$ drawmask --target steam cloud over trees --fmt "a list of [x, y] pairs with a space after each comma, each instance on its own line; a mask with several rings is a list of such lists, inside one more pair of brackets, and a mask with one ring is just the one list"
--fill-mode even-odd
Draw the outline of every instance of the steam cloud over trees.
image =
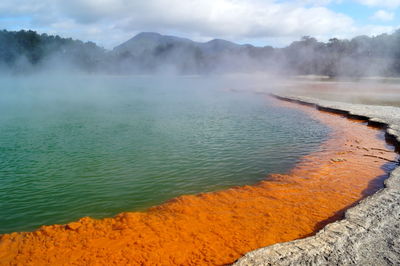
[[0, 68], [2, 72], [17, 73], [30, 73], [42, 70], [56, 69], [74, 71], [82, 71], [90, 73], [131, 74], [156, 73], [165, 71], [180, 74], [200, 74], [263, 71], [281, 75], [324, 75], [332, 77], [342, 76], [355, 77], [376, 75], [389, 76], [400, 76], [400, 30], [390, 34], [384, 34], [373, 37], [359, 36], [349, 40], [331, 39], [327, 42], [319, 42], [314, 38], [306, 36], [284, 48], [274, 48], [270, 46], [260, 47], [249, 45], [239, 45], [228, 41], [216, 39], [205, 43], [195, 42], [187, 39], [170, 36], [164, 36], [157, 33], [141, 33], [124, 43], [111, 50], [104, 49], [91, 42], [85, 42], [43, 34], [39, 34], [33, 31], [22, 31], [14, 32], [3, 30], [0, 34]]

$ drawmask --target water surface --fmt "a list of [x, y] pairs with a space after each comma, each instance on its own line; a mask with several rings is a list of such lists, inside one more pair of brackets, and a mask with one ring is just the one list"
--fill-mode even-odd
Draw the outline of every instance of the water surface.
[[243, 92], [231, 92], [231, 88], [244, 85], [235, 81], [218, 78], [198, 78], [100, 77], [75, 77], [71, 78], [2, 78], [0, 93], [0, 233], [34, 229], [43, 224], [64, 223], [86, 216], [99, 217], [111, 216], [123, 211], [138, 211], [180, 195], [219, 190], [237, 185], [252, 184], [263, 179], [270, 173], [284, 173], [293, 167], [300, 157], [316, 150], [329, 132], [328, 128], [299, 111], [280, 107], [263, 95]]

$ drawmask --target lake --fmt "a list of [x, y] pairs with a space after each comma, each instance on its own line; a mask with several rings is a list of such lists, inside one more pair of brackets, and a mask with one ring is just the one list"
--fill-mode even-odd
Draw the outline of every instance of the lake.
[[237, 185], [252, 184], [264, 179], [271, 173], [287, 173], [301, 157], [319, 149], [319, 144], [328, 137], [329, 129], [300, 111], [279, 106], [279, 101], [270, 98], [265, 94], [256, 94], [251, 91], [256, 85], [232, 78], [210, 77], [125, 77], [97, 76], [43, 77], [1, 77], [0, 100], [0, 233], [33, 230], [44, 224], [66, 223], [84, 216], [100, 218], [114, 215], [124, 211], [140, 211], [180, 195], [221, 190]]

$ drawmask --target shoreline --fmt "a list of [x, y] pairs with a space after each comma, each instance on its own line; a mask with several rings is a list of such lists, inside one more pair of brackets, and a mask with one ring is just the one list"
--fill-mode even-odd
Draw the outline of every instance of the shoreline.
[[[302, 239], [276, 244], [255, 250], [248, 253], [237, 261], [234, 265], [308, 265], [312, 264], [325, 265], [335, 264], [340, 265], [400, 265], [400, 165], [398, 161], [396, 168], [391, 171], [389, 176], [384, 182], [384, 187], [375, 193], [367, 197], [354, 206], [346, 210], [344, 219], [328, 224], [315, 235]], [[372, 106], [328, 101], [307, 97], [288, 95], [272, 94], [273, 97], [286, 101], [312, 106], [320, 110], [344, 114], [348, 117], [357, 117], [365, 120], [370, 124], [379, 126], [384, 129], [389, 142], [392, 142], [398, 152], [400, 145], [400, 108], [387, 106]]]
[[[289, 175], [272, 175], [273, 180], [261, 182], [252, 186], [235, 187], [227, 190], [196, 195], [181, 196], [161, 205], [154, 207], [143, 213], [122, 213], [114, 217], [97, 220], [86, 217], [66, 225], [45, 226], [31, 233], [14, 233], [1, 236], [0, 247], [0, 262], [7, 257], [9, 262], [21, 262], [25, 264], [76, 263], [106, 261], [114, 264], [139, 262], [143, 263], [190, 264], [210, 264], [231, 263], [245, 252], [269, 244], [305, 237], [316, 232], [332, 219], [332, 213], [337, 220], [343, 212], [343, 207], [347, 209], [364, 197], [365, 190], [370, 184], [370, 180], [335, 180], [334, 185], [330, 180], [326, 180], [324, 174], [334, 179], [336, 168], [346, 171], [350, 162], [331, 161], [335, 153], [306, 155], [303, 160], [318, 161], [311, 163], [298, 163]], [[144, 253], [132, 254], [139, 260], [127, 261], [123, 253], [142, 248]], [[179, 255], [181, 248], [188, 248], [199, 253], [195, 256], [188, 254]], [[344, 126], [352, 124], [341, 117], [334, 118]], [[382, 165], [382, 161], [375, 163], [373, 158], [365, 158], [374, 166]], [[351, 188], [357, 182], [365, 182], [353, 192]], [[364, 125], [354, 125], [353, 129], [360, 128], [368, 130]], [[174, 238], [181, 237], [182, 243], [174, 243]], [[324, 157], [323, 166], [319, 165], [320, 156]], [[331, 139], [328, 145], [336, 145], [335, 139]], [[120, 246], [120, 250], [109, 248], [113, 245]], [[347, 144], [342, 140], [342, 152]], [[342, 198], [341, 193], [348, 193], [347, 198]], [[314, 175], [313, 177], [304, 179], [304, 175]], [[260, 233], [267, 235], [263, 238], [258, 238]], [[350, 189], [342, 181], [349, 182]], [[353, 147], [354, 153], [360, 148]], [[352, 154], [347, 154], [348, 158], [352, 159]], [[357, 163], [359, 155], [354, 155]], [[9, 251], [15, 255], [3, 253]], [[152, 254], [161, 250], [161, 254]], [[146, 261], [152, 255], [152, 261]], [[377, 176], [371, 176], [374, 181]], [[320, 209], [321, 202], [324, 209]], [[229, 247], [220, 247], [221, 244]], [[340, 135], [337, 140], [344, 137]], [[172, 259], [166, 262], [166, 258]]]

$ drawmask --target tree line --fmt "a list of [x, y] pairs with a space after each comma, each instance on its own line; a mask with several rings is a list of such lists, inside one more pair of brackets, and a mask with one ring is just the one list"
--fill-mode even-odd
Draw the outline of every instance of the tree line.
[[37, 69], [43, 69], [57, 67], [62, 68], [66, 66], [84, 72], [125, 73], [151, 72], [158, 67], [174, 66], [179, 73], [196, 73], [268, 71], [285, 75], [324, 75], [332, 77], [343, 76], [356, 77], [376, 75], [387, 76], [400, 76], [400, 29], [391, 34], [383, 34], [371, 37], [367, 36], [358, 36], [349, 40], [333, 38], [326, 42], [321, 42], [312, 37], [306, 36], [284, 48], [262, 47], [255, 47], [251, 45], [238, 45], [220, 41], [213, 46], [210, 44], [206, 49], [196, 44], [175, 42], [157, 44], [154, 49], [142, 51], [140, 55], [127, 51], [107, 50], [91, 42], [84, 42], [67, 38], [62, 38], [57, 35], [40, 34], [30, 30], [12, 31], [2, 30], [0, 34], [0, 69], [14, 73], [33, 72]]

